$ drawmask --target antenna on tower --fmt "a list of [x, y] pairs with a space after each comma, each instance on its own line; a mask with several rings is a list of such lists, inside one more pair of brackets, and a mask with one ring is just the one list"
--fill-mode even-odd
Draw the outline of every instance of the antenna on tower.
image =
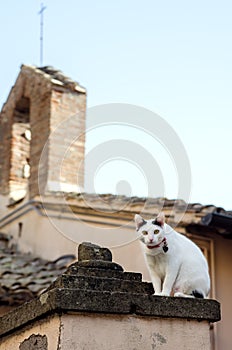
[[42, 68], [43, 64], [43, 13], [46, 8], [43, 4], [44, 3], [41, 3], [41, 7], [39, 12], [38, 13], [40, 16], [40, 65]]

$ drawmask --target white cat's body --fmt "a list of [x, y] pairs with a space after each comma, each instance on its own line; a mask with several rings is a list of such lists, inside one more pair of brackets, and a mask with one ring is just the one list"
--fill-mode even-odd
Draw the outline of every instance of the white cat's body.
[[155, 292], [155, 295], [162, 295], [167, 296], [172, 295], [177, 296], [196, 297], [200, 297], [204, 298], [208, 295], [210, 287], [210, 281], [207, 262], [199, 247], [189, 239], [183, 235], [177, 232], [168, 225], [164, 223], [164, 216], [162, 213], [155, 219], [146, 221], [139, 215], [134, 216], [138, 232], [141, 233], [140, 240], [142, 241], [145, 254]]

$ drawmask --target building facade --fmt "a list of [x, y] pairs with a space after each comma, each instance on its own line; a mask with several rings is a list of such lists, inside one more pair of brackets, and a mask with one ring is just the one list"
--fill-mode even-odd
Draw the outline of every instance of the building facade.
[[[8, 238], [8, 246], [17, 247], [18, 252], [39, 257], [47, 261], [54, 261], [62, 256], [74, 256], [79, 242], [88, 241], [109, 247], [113, 255], [113, 259], [121, 264], [126, 271], [142, 272], [144, 281], [150, 281], [149, 275], [134, 226], [133, 217], [138, 212], [146, 218], [154, 217], [162, 210], [165, 214], [169, 224], [176, 227], [179, 232], [189, 237], [199, 245], [208, 260], [212, 284], [210, 297], [218, 299], [222, 306], [222, 321], [211, 328], [212, 348], [219, 350], [230, 350], [232, 345], [230, 333], [230, 319], [232, 308], [230, 297], [232, 290], [232, 283], [230, 270], [232, 242], [231, 213], [213, 205], [187, 204], [180, 200], [170, 200], [163, 198], [143, 198], [107, 195], [95, 195], [84, 193], [85, 122], [86, 114], [86, 90], [77, 83], [51, 67], [38, 68], [29, 66], [22, 66], [17, 80], [1, 112], [0, 127], [1, 144], [0, 149], [2, 156], [0, 160], [0, 230], [3, 236]], [[19, 277], [16, 283], [23, 285]]]

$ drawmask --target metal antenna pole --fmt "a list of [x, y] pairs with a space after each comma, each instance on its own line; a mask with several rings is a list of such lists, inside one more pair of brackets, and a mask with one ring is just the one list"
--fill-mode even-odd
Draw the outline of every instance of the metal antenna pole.
[[42, 68], [43, 64], [43, 13], [46, 8], [45, 5], [44, 7], [42, 2], [41, 4], [41, 8], [39, 12], [38, 13], [40, 16], [40, 65]]

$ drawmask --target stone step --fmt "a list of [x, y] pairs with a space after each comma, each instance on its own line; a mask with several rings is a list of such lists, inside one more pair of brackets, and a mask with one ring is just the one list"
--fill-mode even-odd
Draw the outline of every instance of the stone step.
[[90, 276], [70, 275], [63, 274], [54, 282], [53, 287], [60, 288], [66, 288], [83, 290], [102, 291], [112, 291], [116, 292], [116, 291], [124, 293], [135, 294], [133, 293], [140, 294], [148, 294], [152, 295], [154, 292], [153, 287], [151, 283], [130, 280], [108, 277]]
[[140, 273], [128, 272], [124, 272], [121, 270], [106, 269], [100, 268], [94, 267], [96, 268], [89, 268], [81, 266], [79, 266], [79, 262], [78, 262], [71, 265], [65, 273], [69, 275], [88, 276], [105, 277], [122, 279], [125, 280], [141, 282], [142, 280], [142, 274]]

